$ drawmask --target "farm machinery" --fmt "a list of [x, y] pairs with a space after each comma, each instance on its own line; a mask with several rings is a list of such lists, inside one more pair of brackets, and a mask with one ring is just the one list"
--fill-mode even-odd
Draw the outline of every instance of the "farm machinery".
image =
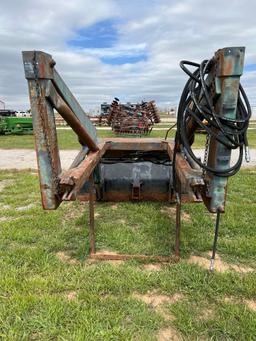
[[113, 131], [117, 134], [145, 135], [150, 133], [154, 124], [160, 122], [160, 116], [158, 112], [154, 101], [138, 103], [136, 104], [126, 103], [128, 104], [121, 104], [118, 98], [115, 98], [111, 104], [108, 111], [107, 120], [108, 125], [111, 126]]
[[14, 111], [10, 110], [0, 110], [0, 135], [17, 134], [21, 135], [26, 134], [32, 134], [33, 132], [32, 118], [30, 117], [17, 117]]
[[[202, 202], [208, 211], [216, 215], [215, 234], [210, 268], [213, 269], [221, 214], [225, 213], [225, 206], [228, 178], [238, 172], [242, 163], [245, 149], [245, 157], [249, 162], [248, 145], [246, 134], [251, 113], [250, 105], [239, 80], [243, 72], [245, 47], [227, 47], [217, 51], [211, 59], [198, 63], [183, 61], [179, 65], [188, 76], [188, 80], [181, 95], [177, 117], [177, 127], [175, 139], [166, 138], [162, 139], [140, 138], [118, 138], [98, 139], [96, 130], [69, 89], [56, 70], [56, 64], [51, 55], [38, 51], [29, 51], [23, 52], [25, 74], [28, 84], [32, 114], [42, 202], [43, 208], [47, 210], [57, 209], [61, 202], [79, 199], [89, 200], [89, 223], [90, 257], [98, 259], [128, 259], [132, 257], [146, 258], [146, 255], [136, 255], [101, 253], [96, 251], [94, 220], [94, 201], [164, 201], [176, 205], [176, 225], [175, 254], [167, 257], [157, 257], [158, 260], [180, 259], [181, 206], [183, 202], [197, 203]], [[81, 150], [68, 170], [62, 170], [58, 145], [54, 114], [56, 109], [77, 135], [81, 146]], [[195, 132], [199, 128], [206, 131], [205, 151], [202, 161], [195, 153], [193, 147]], [[231, 165], [231, 152], [239, 148], [239, 156], [236, 162]], [[121, 104], [116, 100], [113, 107], [118, 108]]]
[[149, 134], [151, 131], [154, 124], [160, 122], [160, 116], [154, 101], [147, 102], [143, 101], [140, 103], [132, 103], [128, 102], [124, 104], [120, 102], [118, 98], [114, 98], [111, 104], [105, 102], [101, 104], [101, 114], [97, 116], [90, 117], [91, 121], [96, 125], [101, 126], [111, 126], [113, 132], [117, 135], [136, 135], [140, 136]]

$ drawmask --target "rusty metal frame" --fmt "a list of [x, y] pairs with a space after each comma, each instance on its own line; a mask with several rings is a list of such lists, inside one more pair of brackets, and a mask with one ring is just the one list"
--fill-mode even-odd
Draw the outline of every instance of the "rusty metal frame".
[[[74, 185], [71, 179], [79, 179], [80, 184], [88, 178], [88, 174], [90, 173], [89, 178], [89, 254], [90, 258], [100, 260], [127, 260], [132, 259], [144, 261], [163, 262], [178, 261], [180, 258], [180, 239], [181, 217], [181, 182], [185, 183], [185, 189], [191, 188], [185, 201], [202, 202], [201, 198], [193, 194], [195, 190], [196, 186], [202, 186], [202, 182], [200, 181], [200, 172], [191, 168], [188, 162], [182, 158], [178, 158], [178, 167], [181, 167], [177, 176], [177, 180], [179, 185], [179, 194], [171, 201], [176, 202], [175, 253], [174, 255], [166, 256], [156, 256], [133, 254], [120, 254], [104, 252], [96, 252], [96, 245], [95, 229], [94, 208], [95, 201], [94, 188], [94, 182], [92, 172], [88, 171], [88, 167], [92, 167], [95, 166], [95, 160], [99, 162], [100, 154], [101, 151], [101, 158], [106, 150], [132, 150], [136, 149], [141, 150], [151, 150], [162, 151], [167, 150], [171, 160], [174, 146], [173, 142], [152, 140], [130, 139], [119, 138], [109, 141], [105, 141], [99, 151], [92, 155], [92, 159], [86, 160], [79, 165], [78, 170], [76, 169], [68, 170], [65, 175], [61, 177], [61, 182], [65, 182], [66, 184]], [[71, 196], [66, 199], [71, 201]], [[80, 176], [76, 175], [79, 171]]]
[[[87, 197], [89, 201], [89, 223], [90, 257], [97, 259], [147, 259], [159, 261], [168, 261], [174, 258], [167, 256], [123, 255], [103, 254], [96, 251], [95, 239], [94, 216], [95, 187], [94, 178], [98, 176], [96, 171], [107, 153], [125, 153], [131, 151], [139, 151], [144, 152], [151, 151], [168, 154], [170, 161], [174, 161], [174, 141], [170, 139], [116, 138], [104, 140], [100, 143], [97, 138], [96, 130], [73, 95], [56, 70], [52, 56], [40, 51], [24, 51], [23, 56], [24, 67], [29, 89], [39, 176], [43, 209], [56, 209], [62, 201], [76, 200], [80, 196], [80, 191], [86, 182], [90, 185]], [[180, 258], [180, 225], [181, 203], [185, 201], [192, 202], [199, 202], [203, 199], [206, 206], [211, 212], [224, 211], [224, 207], [227, 179], [214, 176], [207, 174], [207, 183], [202, 175], [202, 171], [192, 164], [179, 148], [175, 156], [176, 193], [172, 190], [164, 195], [157, 193], [146, 196], [140, 193], [131, 198], [124, 193], [109, 193], [105, 200], [115, 199], [122, 200], [163, 200], [176, 203], [176, 225], [175, 260]], [[244, 52], [244, 48], [226, 48], [218, 51], [215, 56], [217, 64], [216, 74], [209, 74], [209, 81], [214, 84], [214, 90], [219, 97], [216, 108], [220, 115], [226, 115], [232, 118], [235, 114], [238, 92], [239, 78], [242, 73]], [[77, 135], [82, 148], [68, 171], [62, 171], [61, 167], [54, 113], [56, 109]], [[217, 141], [212, 140], [210, 146], [210, 154], [209, 165], [219, 166], [225, 169], [229, 164], [231, 151], [223, 149]], [[196, 128], [195, 122], [188, 122], [188, 131], [193, 135]]]
[[32, 115], [35, 140], [35, 147], [37, 156], [42, 202], [44, 209], [56, 209], [63, 199], [63, 194], [62, 189], [59, 185], [59, 177], [62, 171], [61, 167], [54, 113], [55, 108], [69, 124], [77, 134], [80, 142], [83, 147], [94, 152], [98, 150], [96, 129], [92, 124], [75, 98], [54, 67], [55, 63], [51, 55], [45, 53], [40, 51], [25, 51], [23, 54], [23, 59], [25, 74], [28, 83]]

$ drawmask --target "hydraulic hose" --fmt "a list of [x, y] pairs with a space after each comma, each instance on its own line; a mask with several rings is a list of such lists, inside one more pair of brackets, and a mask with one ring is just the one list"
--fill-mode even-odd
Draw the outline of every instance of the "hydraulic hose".
[[[215, 65], [214, 59], [209, 60], [205, 60], [200, 64], [188, 61], [180, 61], [180, 68], [189, 76], [182, 93], [179, 104], [177, 118], [177, 129], [175, 139], [174, 160], [173, 164], [175, 165], [175, 157], [179, 146], [183, 146], [194, 161], [204, 170], [221, 177], [228, 177], [237, 173], [241, 166], [243, 157], [243, 147], [248, 147], [247, 130], [249, 124], [249, 120], [251, 116], [251, 108], [243, 87], [239, 84], [239, 93], [238, 97], [236, 119], [221, 116], [215, 112], [214, 105], [214, 99], [211, 94], [209, 86], [207, 84], [206, 77], [212, 70]], [[192, 149], [191, 142], [191, 136], [188, 136], [187, 129], [187, 124], [191, 119], [195, 122], [197, 126], [208, 134], [209, 138], [213, 137], [220, 143], [231, 150], [239, 148], [239, 156], [237, 162], [232, 166], [224, 170], [217, 169], [206, 165], [197, 158]], [[187, 66], [196, 67], [192, 73]]]

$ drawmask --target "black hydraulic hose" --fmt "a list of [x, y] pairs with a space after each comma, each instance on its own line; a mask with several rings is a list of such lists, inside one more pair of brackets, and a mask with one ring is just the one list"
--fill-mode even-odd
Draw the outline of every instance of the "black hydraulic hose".
[[[247, 131], [251, 114], [251, 108], [245, 92], [240, 83], [239, 88], [239, 93], [237, 105], [237, 114], [235, 119], [220, 116], [215, 112], [214, 105], [210, 90], [207, 84], [206, 77], [215, 65], [215, 59], [210, 60], [205, 60], [200, 64], [188, 61], [180, 61], [180, 67], [189, 77], [183, 90], [178, 108], [177, 121], [177, 129], [175, 139], [175, 143], [173, 159], [173, 169], [174, 189], [175, 187], [175, 164], [176, 154], [180, 146], [184, 147], [192, 159], [204, 170], [221, 177], [228, 177], [237, 173], [241, 166], [243, 157], [243, 147], [248, 146]], [[231, 150], [239, 148], [239, 156], [235, 165], [224, 170], [207, 166], [196, 157], [191, 147], [190, 138], [187, 134], [187, 123], [192, 117], [198, 126], [208, 134], [210, 138], [213, 137], [220, 143]], [[186, 66], [191, 66], [196, 68], [192, 73]]]

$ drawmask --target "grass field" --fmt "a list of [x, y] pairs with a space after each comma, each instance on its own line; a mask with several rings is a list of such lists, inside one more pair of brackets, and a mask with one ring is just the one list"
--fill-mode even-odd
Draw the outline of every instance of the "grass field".
[[[15, 148], [27, 148], [31, 149], [34, 148], [34, 139], [32, 135], [26, 135], [22, 136], [18, 135], [0, 135], [0, 148], [8, 149]], [[72, 130], [58, 130], [58, 141], [60, 149], [79, 149], [80, 145], [75, 134]], [[249, 143], [251, 148], [256, 148], [256, 129], [248, 130], [248, 137]], [[205, 140], [205, 134], [196, 134], [196, 140], [194, 146], [196, 148], [204, 148]], [[159, 130], [155, 131], [153, 130], [150, 134], [144, 137], [153, 138], [165, 138], [166, 132], [165, 130]], [[110, 138], [115, 136], [112, 131], [108, 130], [98, 130], [98, 134], [99, 138]], [[171, 131], [168, 137], [174, 137], [176, 131]]]
[[[88, 207], [86, 203], [65, 203], [56, 211], [49, 212], [41, 210], [38, 180], [35, 174], [22, 172], [16, 173], [0, 172], [0, 254], [0, 340], [161, 340], [255, 340], [256, 320], [256, 244], [255, 225], [256, 217], [255, 182], [256, 173], [252, 170], [242, 172], [230, 180], [226, 213], [221, 219], [220, 237], [218, 247], [219, 260], [216, 265], [217, 269], [213, 274], [203, 267], [207, 260], [213, 237], [213, 217], [205, 211], [203, 204], [183, 205], [182, 222], [182, 262], [167, 264], [147, 264], [134, 261], [122, 262], [93, 262], [88, 259]], [[168, 254], [174, 243], [174, 212], [172, 206], [162, 203], [96, 203], [97, 248], [119, 252], [159, 254]]]

